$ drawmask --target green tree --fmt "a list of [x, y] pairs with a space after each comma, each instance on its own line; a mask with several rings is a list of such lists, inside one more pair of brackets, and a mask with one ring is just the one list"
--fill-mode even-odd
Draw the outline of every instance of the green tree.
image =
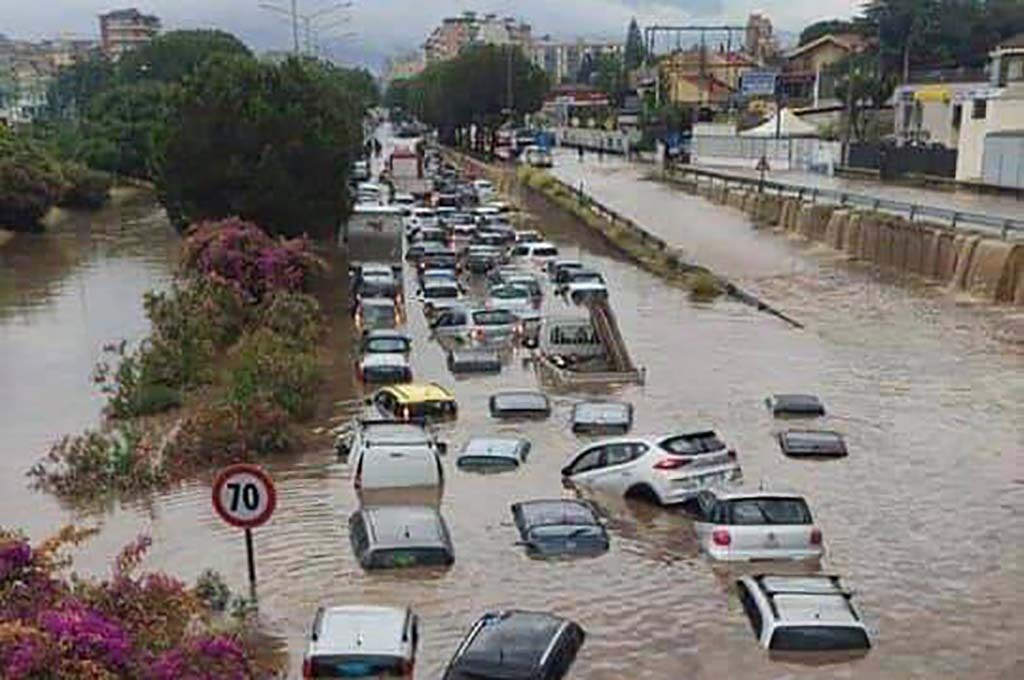
[[141, 81], [156, 81], [166, 83], [180, 83], [206, 61], [216, 55], [253, 56], [247, 46], [233, 35], [219, 30], [179, 30], [163, 34], [136, 49], [125, 54], [117, 64], [118, 79], [123, 83], [131, 83]]
[[891, 97], [896, 83], [896, 77], [885, 74], [880, 68], [876, 57], [868, 53], [860, 53], [846, 58], [836, 65], [835, 72], [839, 77], [835, 89], [836, 97], [842, 101], [850, 101], [852, 105], [849, 115], [851, 138], [855, 140], [868, 140], [871, 136], [868, 128], [869, 118], [864, 112], [870, 110], [877, 110]]
[[158, 190], [171, 218], [180, 227], [195, 221], [236, 216], [255, 222], [273, 234], [296, 235], [306, 233], [318, 236], [333, 235], [349, 206], [346, 188], [350, 165], [362, 143], [362, 122], [366, 102], [350, 90], [353, 73], [321, 62], [292, 58], [279, 65], [265, 64], [245, 57], [217, 57], [206, 62], [184, 85], [170, 125]]
[[873, 31], [872, 25], [863, 18], [857, 18], [853, 20], [831, 19], [815, 22], [804, 28], [799, 37], [799, 44], [803, 45], [811, 42], [827, 34], [845, 34], [854, 33], [864, 35], [870, 35]]
[[615, 107], [621, 105], [628, 87], [627, 75], [622, 58], [614, 54], [600, 54], [592, 55], [588, 54], [584, 59], [578, 75], [578, 81], [595, 87], [607, 94]]
[[409, 82], [406, 100], [410, 111], [420, 119], [438, 128], [443, 140], [450, 143], [466, 139], [469, 129], [474, 126], [486, 133], [476, 136], [481, 149], [484, 137], [490, 138], [493, 146], [494, 133], [501, 124], [539, 110], [549, 86], [546, 74], [529, 60], [518, 47], [502, 47], [487, 45], [467, 49], [454, 59], [432, 65]]
[[50, 116], [57, 119], [70, 119], [77, 118], [79, 113], [87, 109], [93, 99], [114, 84], [114, 70], [111, 62], [98, 53], [76, 61], [72, 64], [60, 70], [48, 90], [47, 97]]
[[632, 18], [628, 27], [623, 57], [624, 67], [628, 73], [641, 66], [646, 58], [646, 50], [641, 32], [636, 19]]

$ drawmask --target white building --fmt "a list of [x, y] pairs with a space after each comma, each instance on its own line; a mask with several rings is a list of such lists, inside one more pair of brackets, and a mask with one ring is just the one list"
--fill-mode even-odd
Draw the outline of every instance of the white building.
[[1020, 34], [1002, 43], [992, 52], [989, 66], [990, 82], [982, 89], [972, 92], [964, 99], [959, 134], [956, 180], [973, 181], [1006, 186], [1024, 188], [1024, 160], [1019, 156], [1024, 138], [1024, 34]]
[[584, 60], [589, 56], [593, 58], [600, 55], [622, 56], [625, 44], [617, 42], [586, 41], [564, 42], [553, 41], [548, 35], [535, 41], [529, 51], [532, 62], [547, 73], [552, 83], [556, 85], [575, 81]]

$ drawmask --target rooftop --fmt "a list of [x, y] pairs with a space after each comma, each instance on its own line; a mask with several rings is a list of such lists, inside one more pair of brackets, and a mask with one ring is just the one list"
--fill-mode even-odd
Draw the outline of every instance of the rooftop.
[[325, 608], [321, 613], [317, 640], [312, 645], [314, 654], [343, 653], [358, 649], [361, 654], [395, 654], [401, 651], [400, 646], [403, 636], [408, 612], [404, 609], [374, 606], [351, 605]]

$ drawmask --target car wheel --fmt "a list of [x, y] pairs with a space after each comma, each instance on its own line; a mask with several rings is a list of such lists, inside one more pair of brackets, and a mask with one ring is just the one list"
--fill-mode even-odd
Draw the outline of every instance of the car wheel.
[[628, 489], [625, 495], [626, 499], [633, 499], [638, 500], [656, 505], [660, 505], [660, 500], [653, 488], [646, 484], [636, 484]]

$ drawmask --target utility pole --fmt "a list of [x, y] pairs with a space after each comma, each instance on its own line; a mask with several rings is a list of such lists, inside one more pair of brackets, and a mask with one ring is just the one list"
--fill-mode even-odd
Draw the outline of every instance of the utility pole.
[[299, 26], [298, 19], [299, 21], [298, 8], [298, 0], [291, 0], [291, 14], [293, 37], [293, 54], [298, 55], [300, 50], [299, 41]]

